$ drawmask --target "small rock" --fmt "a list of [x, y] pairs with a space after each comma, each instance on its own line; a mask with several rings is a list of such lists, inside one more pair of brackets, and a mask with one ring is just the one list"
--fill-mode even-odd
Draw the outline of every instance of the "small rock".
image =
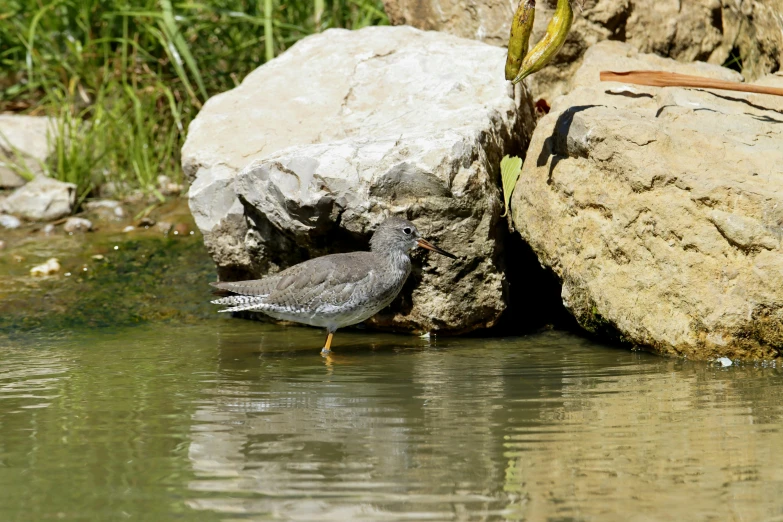
[[58, 273], [61, 267], [57, 258], [51, 258], [42, 264], [34, 267], [30, 271], [31, 276], [46, 276]]
[[173, 225], [169, 222], [161, 221], [162, 222], [158, 222], [156, 226], [157, 230], [158, 230], [164, 234], [168, 234], [172, 228]]
[[146, 199], [145, 195], [141, 190], [137, 190], [127, 195], [123, 199], [127, 204], [135, 205], [141, 203]]
[[127, 225], [122, 231], [125, 233], [131, 232], [135, 230], [135, 227], [131, 225]]
[[181, 193], [183, 188], [182, 185], [172, 182], [168, 176], [163, 175], [159, 175], [157, 179], [158, 183], [158, 188], [162, 195], [167, 196], [172, 196], [177, 195]]
[[14, 216], [6, 214], [0, 214], [0, 227], [8, 229], [15, 229], [21, 227], [21, 220]]
[[762, 248], [770, 250], [774, 250], [778, 246], [779, 240], [756, 219], [734, 213], [717, 210], [713, 210], [709, 215], [708, 218], [728, 241], [740, 248], [746, 250], [758, 249]]
[[103, 219], [108, 220], [119, 220], [124, 218], [126, 214], [121, 202], [114, 200], [94, 200], [85, 203], [84, 206], [85, 210], [95, 213]]
[[120, 191], [118, 186], [115, 182], [109, 181], [101, 185], [99, 193], [102, 198], [110, 199], [117, 196]]
[[138, 226], [139, 227], [148, 228], [155, 225], [156, 221], [152, 218], [148, 217], [144, 217], [139, 220], [137, 227]]
[[5, 247], [5, 242], [1, 240], [0, 241], [0, 250], [3, 250]]
[[65, 232], [71, 233], [78, 232], [86, 232], [92, 230], [93, 227], [92, 222], [86, 219], [77, 217], [71, 217], [66, 220], [64, 227]]
[[50, 224], [45, 225], [42, 230], [43, 234], [48, 236], [52, 234], [55, 230], [55, 225], [54, 225], [50, 223]]
[[189, 226], [185, 223], [177, 223], [174, 227], [173, 234], [182, 236], [184, 235], [188, 235], [189, 230]]
[[179, 184], [171, 183], [161, 188], [161, 193], [165, 196], [176, 196], [180, 194], [183, 190], [183, 185]]
[[43, 176], [38, 176], [28, 183], [14, 191], [11, 195], [2, 202], [2, 211], [33, 221], [51, 221], [64, 217], [72, 212], [76, 196], [76, 185], [62, 182]]
[[84, 203], [84, 208], [91, 211], [96, 210], [101, 208], [105, 208], [114, 209], [122, 206], [122, 203], [116, 200], [106, 199], [99, 199], [97, 200], [91, 200]]
[[96, 260], [103, 260], [104, 258], [104, 256], [100, 254], [96, 254], [91, 256], [91, 259]]
[[723, 367], [728, 367], [733, 365], [733, 361], [730, 359], [726, 357], [722, 357], [716, 360], [716, 362], [720, 364]]

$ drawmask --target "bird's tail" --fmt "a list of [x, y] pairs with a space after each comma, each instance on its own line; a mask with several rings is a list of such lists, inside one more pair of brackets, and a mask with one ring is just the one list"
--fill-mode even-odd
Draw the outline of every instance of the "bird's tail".
[[227, 305], [230, 307], [219, 311], [220, 312], [231, 312], [258, 309], [262, 304], [267, 295], [255, 296], [233, 295], [211, 301], [212, 304]]

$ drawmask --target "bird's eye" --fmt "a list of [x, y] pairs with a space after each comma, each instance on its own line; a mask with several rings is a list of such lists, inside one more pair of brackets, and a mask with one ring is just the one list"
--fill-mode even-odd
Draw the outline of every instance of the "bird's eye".
[[410, 235], [412, 233], [412, 229], [409, 227], [405, 227], [403, 230], [403, 231], [406, 235]]

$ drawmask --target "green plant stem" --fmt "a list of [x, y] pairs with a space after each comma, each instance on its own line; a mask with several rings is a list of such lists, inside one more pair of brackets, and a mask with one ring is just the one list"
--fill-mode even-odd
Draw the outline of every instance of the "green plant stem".
[[265, 50], [265, 55], [266, 61], [270, 61], [275, 57], [274, 42], [274, 37], [272, 20], [273, 16], [273, 0], [264, 0], [264, 28]]
[[325, 7], [324, 0], [314, 0], [314, 23], [316, 32], [320, 32], [321, 28], [321, 19], [323, 15]]

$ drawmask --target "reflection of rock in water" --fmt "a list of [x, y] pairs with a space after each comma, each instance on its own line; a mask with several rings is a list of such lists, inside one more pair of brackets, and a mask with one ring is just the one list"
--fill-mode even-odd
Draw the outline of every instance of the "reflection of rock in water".
[[[373, 518], [398, 511], [487, 513], [505, 507], [507, 498], [500, 490], [504, 471], [499, 465], [502, 447], [495, 430], [503, 414], [496, 401], [503, 396], [503, 373], [492, 363], [478, 363], [475, 357], [450, 357], [422, 348], [426, 340], [393, 337], [420, 348], [403, 357], [394, 356], [388, 345], [376, 358], [364, 353], [337, 357], [330, 369], [312, 351], [274, 354], [227, 342], [221, 345], [221, 377], [207, 393], [212, 399], [201, 404], [195, 413], [189, 456], [199, 478], [189, 485], [201, 494], [188, 504], [197, 509], [250, 513], [282, 513], [307, 519], [307, 512], [340, 520]], [[320, 332], [300, 328], [284, 330], [293, 336], [311, 336], [320, 339]], [[259, 340], [259, 346], [280, 338], [280, 330]], [[232, 498], [211, 498], [210, 491], [234, 494]], [[241, 356], [258, 358], [250, 365]], [[281, 343], [305, 344], [289, 339]]]
[[[781, 513], [780, 484], [783, 477], [777, 454], [782, 441], [780, 424], [783, 413], [783, 388], [775, 371], [756, 368], [731, 368], [731, 372], [668, 360], [669, 371], [637, 372], [631, 367], [610, 369], [601, 375], [574, 375], [563, 378], [562, 405], [542, 410], [542, 419], [514, 431], [507, 443], [506, 491], [518, 496], [509, 519], [520, 520], [580, 519], [610, 521], [664, 520], [766, 520]], [[754, 414], [755, 410], [765, 411], [764, 418]]]

